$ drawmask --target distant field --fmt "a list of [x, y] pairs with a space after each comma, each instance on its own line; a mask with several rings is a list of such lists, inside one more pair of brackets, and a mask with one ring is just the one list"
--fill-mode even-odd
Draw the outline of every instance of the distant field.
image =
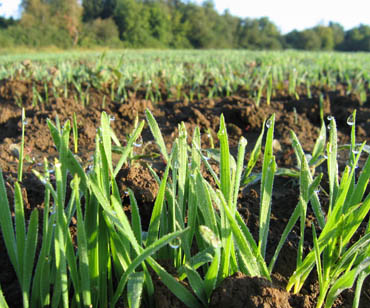
[[36, 53], [9, 55], [0, 55], [0, 78], [31, 80], [37, 84], [47, 83], [49, 87], [60, 88], [69, 84], [76, 88], [80, 95], [89, 87], [110, 87], [110, 94], [117, 99], [127, 99], [127, 89], [140, 90], [153, 100], [161, 100], [160, 94], [164, 92], [171, 96], [193, 99], [195, 96], [221, 97], [247, 90], [258, 102], [264, 92], [268, 99], [280, 90], [286, 87], [291, 95], [298, 95], [299, 89], [305, 88], [309, 93], [311, 88], [324, 86], [334, 90], [337, 83], [347, 84], [347, 93], [353, 93], [363, 100], [370, 82], [370, 53], [336, 53], [287, 51], [283, 52], [263, 52], [224, 50], [185, 51], [135, 50], [117, 50], [104, 52], [88, 51], [84, 52]]

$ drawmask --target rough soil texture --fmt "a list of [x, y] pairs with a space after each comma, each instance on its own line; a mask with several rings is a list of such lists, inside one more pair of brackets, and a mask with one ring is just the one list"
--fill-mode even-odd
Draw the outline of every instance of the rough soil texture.
[[290, 308], [292, 307], [289, 302], [289, 293], [280, 287], [276, 287], [273, 283], [263, 278], [255, 277], [249, 277], [241, 273], [237, 273], [225, 279], [221, 284], [214, 292], [211, 299], [210, 308], [237, 307], [285, 308]]
[[[12, 205], [13, 199], [12, 192], [16, 178], [18, 161], [17, 150], [21, 140], [21, 108], [15, 102], [14, 98], [22, 101], [26, 111], [27, 122], [25, 138], [25, 154], [33, 160], [24, 164], [24, 179], [21, 184], [24, 198], [26, 216], [30, 215], [32, 209], [36, 207], [42, 210], [43, 204], [43, 184], [31, 173], [32, 169], [40, 169], [44, 156], [52, 163], [57, 154], [50, 135], [46, 119], [54, 121], [57, 115], [62, 125], [67, 120], [72, 120], [73, 112], [77, 115], [79, 138], [79, 156], [84, 167], [88, 169], [94, 151], [96, 130], [99, 126], [101, 114], [105, 110], [114, 120], [111, 125], [119, 140], [124, 144], [127, 136], [132, 130], [135, 118], [145, 119], [145, 108], [150, 109], [156, 118], [167, 144], [176, 138], [178, 131], [178, 124], [184, 121], [190, 137], [195, 126], [201, 127], [202, 137], [202, 147], [206, 148], [210, 146], [209, 132], [217, 143], [217, 133], [221, 112], [225, 115], [231, 148], [235, 150], [239, 137], [244, 136], [248, 141], [247, 152], [251, 150], [261, 130], [264, 120], [274, 112], [276, 116], [275, 132], [277, 165], [280, 167], [294, 168], [296, 162], [292, 148], [289, 131], [294, 129], [306, 152], [312, 151], [320, 126], [318, 90], [313, 92], [313, 98], [309, 99], [303, 95], [298, 101], [283, 92], [274, 99], [269, 106], [263, 101], [260, 107], [256, 107], [252, 99], [242, 93], [238, 96], [202, 100], [193, 102], [185, 101], [166, 100], [155, 104], [136, 96], [123, 103], [113, 102], [107, 95], [103, 106], [103, 94], [91, 89], [89, 106], [84, 106], [70, 98], [51, 98], [47, 104], [32, 106], [32, 82], [26, 81], [4, 80], [0, 82], [0, 166], [3, 171], [9, 199]], [[212, 296], [211, 307], [314, 307], [318, 291], [317, 279], [314, 274], [309, 277], [300, 294], [294, 295], [287, 293], [284, 288], [295, 267], [299, 229], [295, 228], [290, 235], [281, 253], [275, 268], [273, 284], [262, 279], [247, 277], [239, 273], [225, 280]], [[128, 186], [133, 190], [138, 201], [144, 227], [148, 223], [158, 188], [157, 184], [146, 167], [146, 162], [153, 162], [159, 172], [163, 167], [160, 159], [155, 160], [153, 154], [159, 152], [146, 125], [142, 134], [143, 144], [135, 148], [136, 153], [145, 157], [132, 166], [124, 166], [117, 177], [122, 199], [128, 214], [130, 210], [129, 201], [126, 191]], [[360, 105], [355, 97], [345, 95], [345, 89], [341, 86], [335, 91], [324, 91], [325, 96], [324, 107], [325, 116], [332, 115], [337, 120], [339, 144], [348, 143], [350, 128], [347, 124], [347, 119], [353, 110], [357, 109], [356, 133], [358, 142], [369, 141], [370, 123], [370, 101], [368, 96], [367, 103]], [[267, 254], [267, 259], [271, 258], [283, 230], [298, 200], [299, 188], [296, 181], [289, 178], [276, 177], [274, 185], [270, 231]], [[0, 283], [10, 307], [20, 307], [22, 298], [15, 274], [9, 261], [2, 238], [0, 238]], [[259, 184], [241, 191], [238, 207], [253, 235], [258, 237], [259, 197]], [[156, 301], [159, 307], [184, 307], [179, 300], [174, 299], [163, 284], [157, 287]], [[352, 307], [353, 289], [343, 293], [335, 303], [335, 307]], [[370, 307], [370, 282], [366, 281], [363, 290], [360, 307]], [[306, 247], [312, 247], [311, 220], [315, 217], [309, 210], [307, 218]], [[345, 165], [347, 152], [340, 151], [340, 170]], [[325, 194], [320, 198], [325, 205]]]

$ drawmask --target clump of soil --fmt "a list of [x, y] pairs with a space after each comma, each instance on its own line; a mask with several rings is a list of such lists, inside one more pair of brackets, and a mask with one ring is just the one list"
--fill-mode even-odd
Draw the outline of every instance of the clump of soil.
[[264, 278], [256, 277], [250, 277], [238, 272], [231, 276], [226, 278], [221, 284], [213, 293], [209, 307], [212, 308], [223, 308], [227, 307], [240, 308], [248, 307], [249, 308], [291, 308], [289, 301], [290, 294], [280, 287], [276, 286], [271, 282]]

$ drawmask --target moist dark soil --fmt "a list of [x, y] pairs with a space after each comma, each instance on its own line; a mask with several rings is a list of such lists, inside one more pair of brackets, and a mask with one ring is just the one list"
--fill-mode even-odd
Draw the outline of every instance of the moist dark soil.
[[[210, 148], [210, 133], [217, 147], [217, 134], [221, 113], [225, 116], [232, 153], [242, 135], [248, 140], [247, 153], [251, 151], [262, 127], [264, 119], [275, 113], [275, 153], [278, 167], [295, 168], [296, 162], [290, 139], [290, 129], [295, 132], [307, 153], [312, 151], [320, 129], [320, 118], [319, 95], [324, 94], [324, 108], [325, 118], [330, 115], [335, 117], [338, 127], [338, 143], [344, 144], [349, 142], [350, 126], [346, 125], [348, 116], [356, 109], [356, 142], [369, 141], [370, 123], [370, 100], [361, 105], [355, 96], [347, 96], [344, 85], [338, 85], [336, 90], [315, 89], [312, 99], [300, 92], [300, 100], [287, 95], [285, 90], [278, 93], [268, 106], [263, 99], [259, 108], [247, 93], [221, 98], [203, 99], [193, 101], [168, 99], [155, 103], [134, 95], [124, 102], [111, 101], [108, 95], [91, 88], [89, 105], [85, 106], [71, 98], [54, 98], [51, 94], [48, 103], [32, 105], [32, 81], [4, 80], [0, 82], [0, 167], [3, 171], [9, 202], [13, 204], [13, 189], [16, 178], [18, 162], [17, 150], [21, 141], [21, 106], [25, 107], [27, 121], [25, 137], [25, 154], [30, 160], [25, 162], [23, 180], [21, 184], [26, 216], [35, 208], [43, 209], [43, 185], [32, 173], [32, 169], [40, 169], [45, 156], [51, 164], [58, 155], [52, 141], [46, 121], [49, 117], [54, 122], [57, 116], [62, 124], [76, 113], [79, 133], [78, 155], [84, 168], [90, 166], [95, 145], [95, 137], [103, 110], [113, 119], [111, 126], [123, 145], [127, 136], [133, 130], [135, 118], [144, 119], [146, 109], [150, 109], [157, 121], [168, 147], [177, 136], [179, 123], [184, 122], [190, 137], [196, 125], [200, 127], [202, 134], [202, 148]], [[311, 274], [299, 294], [293, 295], [285, 290], [286, 283], [295, 269], [297, 245], [299, 238], [299, 227], [293, 230], [284, 246], [274, 270], [272, 282], [238, 273], [226, 279], [217, 289], [212, 296], [210, 307], [315, 307], [318, 290], [318, 284], [315, 274]], [[143, 157], [134, 164], [124, 166], [117, 176], [117, 181], [125, 208], [129, 212], [130, 206], [126, 191], [128, 187], [133, 190], [138, 201], [144, 227], [148, 225], [158, 186], [145, 165], [149, 160], [160, 173], [164, 165], [160, 158], [154, 158], [158, 150], [147, 125], [142, 132], [143, 144], [135, 148], [136, 153]], [[274, 184], [270, 230], [268, 242], [267, 259], [271, 258], [285, 226], [298, 201], [299, 189], [297, 181], [286, 177], [276, 177]], [[21, 307], [21, 291], [0, 236], [0, 284], [10, 307]], [[242, 189], [239, 196], [238, 208], [253, 235], [258, 237], [259, 197], [259, 184]], [[185, 307], [167, 289], [160, 281], [155, 280], [157, 293], [155, 299], [158, 307]], [[334, 307], [352, 307], [353, 289], [339, 295]], [[360, 307], [370, 307], [370, 281], [365, 281], [361, 297]], [[306, 253], [312, 246], [311, 222], [315, 220], [313, 213], [309, 211], [307, 216]], [[343, 170], [348, 152], [340, 151], [339, 168]], [[326, 197], [323, 193], [321, 198], [324, 205]], [[72, 88], [69, 97], [74, 97]]]

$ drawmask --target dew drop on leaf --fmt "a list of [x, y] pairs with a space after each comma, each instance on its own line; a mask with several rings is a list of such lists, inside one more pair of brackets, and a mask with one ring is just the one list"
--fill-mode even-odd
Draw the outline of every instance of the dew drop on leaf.
[[268, 121], [267, 119], [266, 126], [268, 128], [271, 126], [272, 122], [272, 121], [270, 118]]
[[354, 148], [352, 151], [353, 154], [356, 155], [360, 152], [358, 148]]
[[176, 249], [180, 247], [181, 243], [181, 239], [180, 238], [177, 238], [173, 239], [171, 242], [170, 240], [169, 246], [174, 249]]
[[351, 114], [347, 119], [347, 123], [349, 126], [353, 126], [355, 121], [354, 118], [353, 114]]
[[136, 140], [137, 141], [132, 144], [136, 147], [140, 147], [144, 144], [143, 143], [142, 137], [140, 137]]

